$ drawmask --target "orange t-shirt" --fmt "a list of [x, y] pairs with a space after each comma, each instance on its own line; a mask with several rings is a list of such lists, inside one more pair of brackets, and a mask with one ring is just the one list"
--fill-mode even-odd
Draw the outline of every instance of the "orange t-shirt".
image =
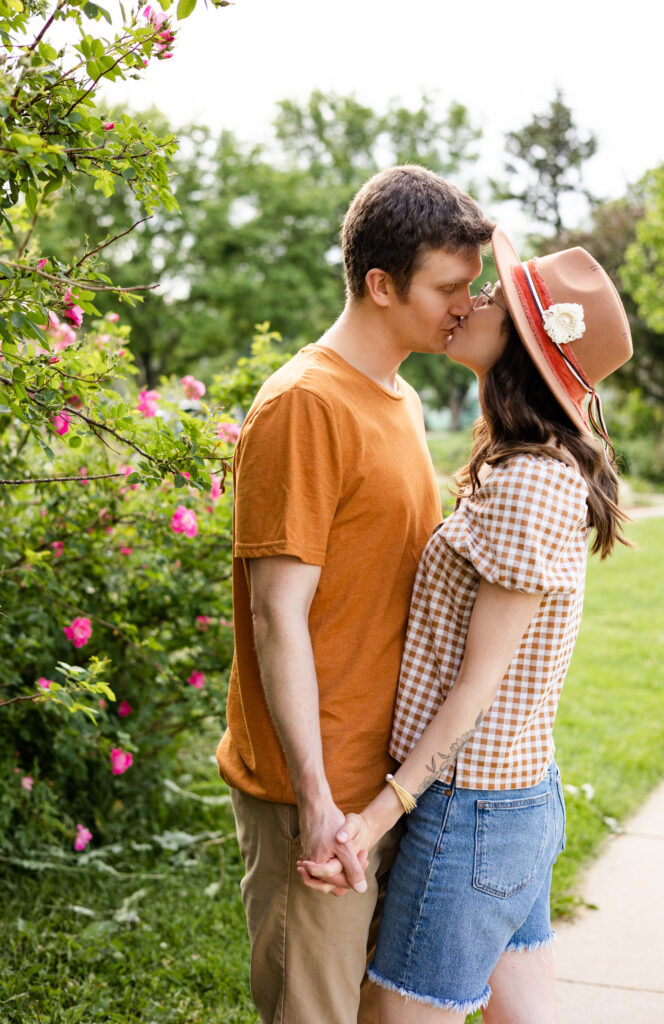
[[228, 728], [216, 750], [221, 775], [229, 784], [259, 798], [282, 803], [295, 803], [285, 757], [266, 704], [254, 644], [246, 559], [288, 554], [323, 568], [310, 610], [309, 625], [318, 682], [324, 766], [334, 800], [343, 811], [359, 810], [376, 795], [394, 764], [387, 751], [414, 576], [423, 547], [441, 518], [439, 494], [425, 438], [420, 400], [414, 390], [399, 377], [398, 393], [387, 390], [327, 348], [309, 344], [262, 386], [241, 430], [234, 461], [234, 541], [233, 580], [235, 647], [227, 707]]

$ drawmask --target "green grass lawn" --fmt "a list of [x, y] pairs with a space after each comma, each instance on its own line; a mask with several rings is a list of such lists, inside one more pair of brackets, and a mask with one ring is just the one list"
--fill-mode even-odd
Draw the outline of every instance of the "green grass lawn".
[[[248, 993], [248, 947], [239, 891], [241, 865], [232, 832], [231, 811], [172, 796], [172, 836], [160, 839], [174, 848], [163, 850], [157, 841], [134, 843], [130, 835], [122, 846], [103, 855], [104, 869], [71, 867], [75, 856], [48, 870], [4, 868], [0, 957], [0, 1024], [248, 1024], [257, 1022]], [[664, 691], [660, 667], [664, 662], [664, 584], [660, 567], [664, 564], [664, 518], [635, 523], [628, 533], [640, 545], [636, 551], [621, 549], [606, 563], [591, 559], [582, 630], [565, 688], [556, 729], [557, 756], [565, 784], [578, 787], [578, 794], [568, 793], [568, 846], [555, 868], [553, 903], [557, 914], [568, 914], [574, 907], [580, 870], [612, 830], [606, 819], [619, 821], [635, 809], [664, 774]], [[217, 730], [213, 725], [208, 736], [193, 738], [187, 762], [180, 766], [180, 782], [201, 795], [224, 792], [209, 761]], [[216, 832], [190, 844], [182, 834]], [[580, 787], [588, 782], [594, 789], [591, 800]], [[46, 856], [36, 850], [35, 861]]]

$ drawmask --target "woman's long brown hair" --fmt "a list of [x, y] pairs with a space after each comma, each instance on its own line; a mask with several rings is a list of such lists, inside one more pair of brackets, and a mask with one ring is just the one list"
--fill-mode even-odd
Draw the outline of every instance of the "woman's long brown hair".
[[481, 399], [482, 415], [475, 424], [470, 461], [454, 476], [459, 493], [473, 493], [480, 486], [479, 471], [483, 464], [494, 466], [522, 453], [552, 457], [578, 469], [587, 484], [589, 523], [595, 533], [591, 550], [593, 554], [599, 552], [602, 559], [610, 553], [616, 541], [632, 546], [622, 535], [622, 523], [629, 519], [618, 507], [618, 479], [613, 451], [605, 452], [599, 439], [581, 432], [574, 424], [549, 389], [528, 354], [509, 316], [504, 324], [508, 336], [504, 352], [483, 379]]

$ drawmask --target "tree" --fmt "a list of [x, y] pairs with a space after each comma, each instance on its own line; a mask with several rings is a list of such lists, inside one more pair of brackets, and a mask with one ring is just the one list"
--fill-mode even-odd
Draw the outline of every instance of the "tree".
[[642, 214], [635, 227], [635, 238], [628, 247], [621, 272], [626, 285], [637, 304], [639, 312], [650, 328], [660, 336], [664, 335], [664, 164], [648, 173], [642, 180], [644, 203]]
[[[157, 208], [147, 220], [130, 190], [122, 189], [106, 195], [95, 189], [94, 180], [84, 175], [55, 195], [52, 207], [40, 217], [35, 230], [35, 242], [44, 254], [57, 253], [65, 263], [83, 249], [101, 244], [111, 235], [122, 235], [117, 243], [104, 250], [106, 273], [120, 288], [138, 280], [154, 282], [154, 288], [143, 292], [143, 301], [126, 309], [122, 319], [131, 329], [132, 349], [146, 386], [153, 389], [162, 374], [183, 372], [209, 351], [210, 335], [192, 328], [188, 299], [190, 268], [189, 259], [198, 235], [202, 234], [204, 183], [211, 181], [214, 145], [207, 127], [190, 126], [180, 131], [178, 139], [179, 150], [171, 162], [171, 185], [177, 205], [171, 209]], [[148, 124], [161, 136], [173, 133], [163, 114], [154, 109], [134, 114], [137, 124]], [[101, 294], [98, 304], [102, 314], [114, 308], [112, 297]], [[246, 326], [246, 337], [250, 337], [255, 317]]]
[[512, 159], [505, 162], [505, 169], [512, 179], [509, 183], [492, 182], [495, 198], [499, 201], [516, 200], [537, 222], [549, 226], [559, 235], [564, 229], [562, 208], [564, 197], [572, 193], [583, 195], [592, 203], [593, 196], [582, 184], [582, 164], [596, 153], [597, 140], [593, 132], [581, 136], [574, 122], [571, 109], [564, 103], [562, 92], [558, 90], [547, 111], [534, 117], [523, 129], [506, 134], [506, 148]]
[[[145, 809], [159, 773], [149, 767], [161, 763], [192, 716], [184, 701], [202, 686], [199, 666], [206, 659], [219, 672], [230, 656], [229, 636], [206, 637], [211, 621], [229, 613], [229, 507], [220, 497], [237, 426], [200, 402], [205, 386], [190, 375], [181, 382], [164, 381], [161, 392], [136, 389], [128, 328], [115, 310], [102, 316], [99, 295], [130, 307], [150, 285], [112, 282], [100, 262], [111, 245], [126, 245], [132, 231], [157, 210], [173, 213], [178, 208], [168, 180], [168, 164], [178, 146], [172, 134], [162, 136], [125, 114], [115, 122], [104, 118], [94, 99], [101, 80], [142, 74], [150, 61], [169, 59], [178, 27], [152, 5], [124, 16], [118, 29], [106, 9], [86, 0], [60, 0], [52, 6], [0, 0], [2, 55], [0, 66], [0, 361], [0, 485], [5, 511], [1, 521], [3, 602], [0, 630], [4, 656], [0, 687], [3, 728], [13, 735], [0, 749], [7, 794], [1, 824], [10, 848], [56, 836], [73, 839], [75, 818], [86, 809], [102, 832], [119, 801], [114, 782], [140, 756], [147, 771], [132, 774], [122, 794], [146, 793]], [[38, 221], [52, 210], [59, 190], [85, 181], [105, 198], [128, 189], [141, 217], [87, 245], [69, 245], [43, 254], [35, 243]], [[66, 22], [75, 41], [58, 49], [47, 41], [57, 22]], [[106, 702], [133, 691], [135, 718], [128, 699], [112, 715]], [[218, 701], [205, 695], [198, 709], [219, 710]], [[196, 0], [179, 0], [180, 16], [190, 14]], [[101, 36], [101, 21], [111, 24], [111, 36]], [[7, 785], [23, 774], [23, 789]]]

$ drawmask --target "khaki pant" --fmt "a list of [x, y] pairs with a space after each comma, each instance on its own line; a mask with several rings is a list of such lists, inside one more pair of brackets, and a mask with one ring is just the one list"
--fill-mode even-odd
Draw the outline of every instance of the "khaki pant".
[[246, 871], [241, 886], [251, 945], [251, 990], [262, 1024], [378, 1024], [377, 992], [364, 973], [369, 957], [373, 954], [389, 867], [396, 855], [402, 829], [399, 824], [384, 837], [371, 854], [367, 872], [368, 891], [360, 895], [352, 891], [339, 898], [312, 890], [304, 885], [296, 870], [296, 862], [301, 853], [297, 807], [258, 800], [234, 788], [231, 793], [237, 825], [238, 839]]

